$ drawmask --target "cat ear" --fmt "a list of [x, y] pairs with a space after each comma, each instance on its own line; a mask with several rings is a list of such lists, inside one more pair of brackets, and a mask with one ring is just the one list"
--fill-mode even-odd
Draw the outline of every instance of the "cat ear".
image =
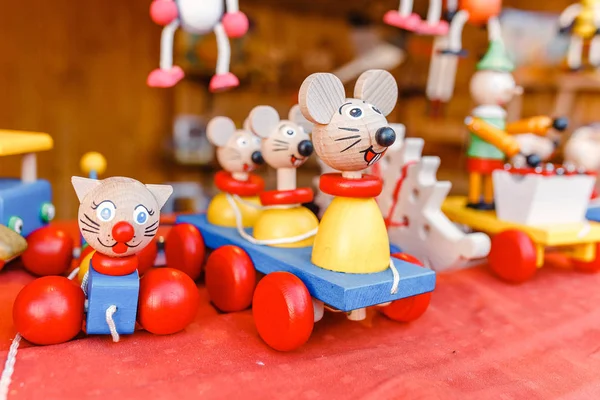
[[159, 209], [163, 207], [173, 192], [173, 188], [171, 185], [167, 185], [147, 184], [146, 186], [150, 191], [153, 195], [158, 203]]
[[100, 181], [93, 179], [86, 178], [74, 176], [71, 179], [73, 187], [78, 197], [80, 203], [82, 203], [86, 195], [92, 190], [96, 187], [100, 185]]

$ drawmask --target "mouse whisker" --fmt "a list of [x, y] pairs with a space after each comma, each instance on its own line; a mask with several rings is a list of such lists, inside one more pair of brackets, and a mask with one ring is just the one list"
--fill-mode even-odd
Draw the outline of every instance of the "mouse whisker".
[[356, 145], [361, 142], [361, 139], [358, 139], [358, 140], [354, 142], [350, 145], [344, 149], [340, 151], [340, 153], [344, 152], [350, 149]]
[[341, 141], [345, 140], [354, 139], [360, 138], [360, 135], [353, 135], [351, 136], [342, 137], [340, 138], [334, 140], [336, 141]]

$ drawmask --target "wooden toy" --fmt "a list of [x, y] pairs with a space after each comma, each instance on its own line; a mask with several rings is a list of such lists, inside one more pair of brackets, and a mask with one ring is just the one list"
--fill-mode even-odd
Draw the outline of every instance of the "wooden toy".
[[[425, 21], [421, 20], [420, 16], [412, 12], [413, 6], [413, 0], [400, 0], [399, 11], [393, 10], [388, 11], [384, 17], [384, 22], [392, 26], [421, 34], [440, 35], [447, 35], [449, 30], [449, 25], [447, 21], [441, 20], [442, 14], [442, 0], [430, 0], [428, 13]], [[453, 3], [451, 0], [447, 3]]]
[[183, 70], [178, 66], [173, 66], [173, 48], [175, 32], [180, 28], [191, 34], [203, 35], [213, 31], [216, 37], [218, 49], [218, 55], [216, 73], [210, 81], [209, 89], [214, 92], [222, 91], [239, 86], [239, 79], [229, 71], [231, 52], [228, 37], [237, 38], [241, 37], [247, 32], [249, 25], [248, 19], [244, 13], [239, 10], [238, 0], [226, 0], [226, 14], [222, 0], [199, 1], [195, 0], [154, 0], [151, 5], [150, 12], [153, 21], [158, 24], [164, 26], [161, 37], [161, 48], [160, 67], [149, 74], [147, 84], [152, 87], [159, 87], [163, 88], [175, 86], [184, 76]]
[[[281, 120], [276, 110], [268, 106], [259, 106], [253, 109], [247, 121], [249, 127], [257, 135], [262, 138], [261, 153], [267, 165], [275, 169], [277, 174], [277, 190], [260, 193], [260, 199], [263, 206], [263, 210], [254, 225], [254, 240], [250, 238], [254, 243], [282, 247], [303, 247], [312, 245], [317, 230], [318, 220], [312, 211], [300, 205], [313, 201], [313, 191], [309, 188], [296, 188], [296, 169], [303, 165], [313, 152], [313, 148], [309, 134], [312, 130], [312, 124], [305, 119], [300, 111], [300, 107], [296, 105], [291, 109], [287, 120]], [[245, 235], [240, 223], [239, 226], [240, 234]]]
[[421, 153], [424, 143], [423, 139], [409, 138], [404, 143], [398, 155], [388, 158], [389, 162], [383, 176], [384, 186], [378, 202], [386, 219], [390, 240], [401, 247], [405, 252], [417, 258], [426, 266], [438, 272], [454, 268], [462, 268], [481, 262], [482, 258], [487, 257], [490, 249], [490, 239], [486, 234], [480, 233], [466, 234], [450, 221], [440, 209], [451, 187], [451, 183], [447, 181], [440, 182], [435, 178], [440, 161], [439, 157], [422, 157]]
[[[407, 322], [418, 318], [427, 309], [435, 283], [435, 272], [418, 265], [418, 261], [405, 254], [395, 254], [396, 261], [391, 260], [390, 253], [397, 251], [389, 245], [384, 221], [374, 199], [381, 190], [381, 182], [375, 177], [362, 175], [361, 171], [375, 164], [396, 139], [385, 118], [394, 108], [397, 97], [397, 88], [394, 78], [386, 71], [372, 70], [361, 75], [356, 86], [354, 99], [346, 99], [342, 83], [332, 74], [315, 74], [307, 78], [300, 91], [300, 109], [305, 118], [314, 124], [312, 136], [316, 152], [331, 168], [343, 171], [340, 175], [324, 175], [321, 179], [321, 190], [337, 196], [327, 210], [319, 226], [313, 247], [282, 248], [255, 244], [235, 229], [212, 224], [206, 215], [180, 215], [173, 230], [177, 236], [176, 246], [182, 254], [188, 247], [195, 251], [200, 245], [214, 250], [208, 258], [206, 266], [206, 284], [213, 303], [222, 311], [240, 311], [252, 305], [254, 318], [259, 334], [268, 345], [277, 350], [288, 351], [296, 349], [309, 339], [314, 323], [324, 317], [324, 309], [347, 313], [350, 320], [363, 320], [366, 315], [366, 307], [380, 305], [385, 315], [394, 320]], [[266, 275], [256, 286], [256, 271]], [[199, 234], [181, 234], [196, 228]], [[252, 236], [252, 229], [247, 229], [245, 234]]]
[[27, 249], [27, 241], [23, 237], [13, 230], [3, 225], [0, 225], [0, 271], [4, 266], [4, 265], [22, 254]]
[[487, 28], [489, 42], [502, 42], [501, 28], [498, 17], [502, 8], [502, 0], [461, 0], [448, 2], [448, 11], [452, 17], [447, 36], [437, 36], [434, 42], [426, 92], [429, 99], [436, 102], [448, 102], [453, 95], [459, 57], [466, 54], [462, 47], [462, 32], [466, 23]]
[[600, 1], [596, 0], [582, 0], [579, 2], [571, 5], [564, 10], [559, 19], [559, 33], [570, 33], [570, 40], [567, 58], [567, 64], [571, 70], [579, 70], [582, 66], [582, 61], [585, 44], [589, 45], [588, 63], [595, 68], [600, 67], [600, 37], [598, 34], [600, 27]]
[[264, 181], [258, 176], [251, 173], [264, 161], [260, 150], [261, 146], [260, 138], [247, 129], [236, 130], [234, 122], [226, 117], [216, 117], [210, 121], [207, 127], [208, 140], [217, 148], [217, 160], [224, 170], [217, 173], [215, 177], [215, 184], [222, 193], [217, 194], [210, 202], [207, 212], [208, 219], [211, 223], [222, 226], [237, 227], [235, 209], [231, 205], [227, 195], [235, 195], [241, 197], [234, 202], [241, 215], [243, 227], [252, 227], [260, 214], [260, 201], [258, 196], [264, 189]]
[[36, 275], [56, 275], [64, 273], [70, 265], [74, 245], [72, 239], [66, 234], [53, 226], [49, 226], [55, 215], [55, 208], [52, 202], [52, 191], [49, 181], [37, 178], [37, 152], [50, 150], [53, 146], [53, 140], [48, 134], [42, 133], [11, 131], [1, 130], [0, 135], [0, 156], [22, 156], [21, 179], [0, 178], [0, 224], [7, 226], [27, 239], [28, 247], [22, 254], [22, 261], [25, 268]]
[[[506, 55], [502, 42], [495, 41], [490, 43], [489, 50], [477, 66], [477, 71], [471, 79], [470, 88], [471, 94], [477, 106], [465, 121], [470, 133], [470, 142], [467, 152], [467, 168], [469, 172], [469, 207], [480, 209], [493, 209], [494, 193], [493, 189], [492, 174], [494, 170], [502, 169], [506, 156], [513, 157], [522, 153], [521, 146], [513, 134], [532, 133], [538, 135], [544, 135], [552, 128], [561, 131], [566, 129], [566, 119], [552, 119], [548, 117], [533, 117], [528, 119], [507, 124], [504, 106], [511, 100], [514, 95], [522, 92], [521, 88], [517, 87], [512, 75], [513, 65]], [[534, 165], [540, 162], [539, 157], [532, 155], [524, 156], [527, 163]]]

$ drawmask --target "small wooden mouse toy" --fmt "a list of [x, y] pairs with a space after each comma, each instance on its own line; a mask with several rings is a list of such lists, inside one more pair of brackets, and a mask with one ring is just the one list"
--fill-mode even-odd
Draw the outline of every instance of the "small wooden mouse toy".
[[312, 231], [316, 232], [318, 225], [318, 220], [312, 211], [300, 205], [313, 201], [314, 194], [311, 188], [296, 188], [296, 169], [304, 164], [313, 151], [313, 147], [309, 134], [312, 129], [312, 124], [304, 118], [297, 104], [291, 109], [287, 120], [281, 120], [277, 111], [269, 106], [258, 106], [253, 109], [247, 121], [253, 132], [262, 138], [261, 153], [267, 165], [277, 170], [277, 190], [264, 192], [260, 195], [261, 203], [266, 207], [254, 226], [254, 237], [260, 241], [269, 241], [283, 239], [288, 239], [290, 243], [278, 243], [269, 245], [280, 247], [303, 247], [313, 245], [314, 235], [306, 237]]
[[[214, 117], [207, 126], [207, 136], [210, 143], [217, 147], [217, 160], [224, 170], [219, 172], [215, 176], [215, 186], [224, 193], [217, 194], [211, 201], [207, 211], [208, 221], [213, 224], [228, 227], [236, 227], [235, 211], [230, 204], [227, 195], [236, 195], [241, 197], [243, 201], [235, 200], [242, 217], [242, 223], [244, 227], [252, 227], [260, 213], [260, 201], [257, 196], [264, 190], [264, 181], [258, 176], [251, 173], [264, 161], [261, 152], [261, 139], [250, 131], [245, 129], [237, 130], [233, 121], [226, 117]], [[257, 207], [253, 207], [246, 203], [254, 203]]]
[[381, 179], [361, 173], [379, 161], [387, 150], [396, 141], [396, 134], [386, 119], [395, 106], [398, 95], [398, 88], [395, 80], [389, 72], [382, 70], [369, 70], [361, 75], [356, 84], [353, 98], [346, 98], [343, 84], [335, 75], [324, 73], [313, 74], [304, 81], [300, 90], [299, 101], [302, 113], [308, 120], [314, 123], [312, 138], [316, 153], [328, 166], [342, 173], [321, 175], [320, 187], [322, 191], [335, 197], [323, 215], [312, 251], [312, 263], [325, 269], [351, 273], [369, 273], [383, 271], [390, 266], [389, 240], [384, 219], [374, 198], [379, 195], [382, 189]]

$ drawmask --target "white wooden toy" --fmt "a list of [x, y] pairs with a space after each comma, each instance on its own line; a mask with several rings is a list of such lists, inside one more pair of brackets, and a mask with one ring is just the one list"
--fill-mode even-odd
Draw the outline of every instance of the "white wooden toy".
[[573, 70], [577, 70], [581, 68], [584, 49], [585, 45], [589, 43], [589, 49], [588, 60], [591, 66], [596, 67], [600, 67], [600, 37], [597, 32], [600, 28], [600, 0], [582, 0], [579, 2], [571, 5], [564, 10], [559, 19], [560, 33], [570, 31], [570, 40], [567, 61], [568, 66]]
[[153, 21], [158, 24], [164, 26], [161, 37], [161, 45], [160, 66], [149, 74], [147, 84], [151, 87], [158, 87], [165, 88], [174, 86], [185, 76], [181, 67], [173, 65], [173, 48], [175, 33], [179, 27], [190, 34], [203, 35], [214, 31], [217, 40], [218, 54], [216, 73], [210, 81], [209, 89], [214, 92], [222, 91], [239, 86], [239, 79], [229, 71], [231, 52], [228, 37], [237, 38], [242, 36], [247, 32], [249, 25], [248, 19], [244, 13], [239, 10], [238, 0], [226, 0], [226, 13], [223, 0], [154, 0], [151, 5], [150, 12]]
[[390, 164], [384, 176], [384, 188], [378, 202], [385, 217], [391, 242], [399, 246], [403, 251], [416, 257], [426, 266], [437, 271], [466, 267], [488, 255], [491, 244], [490, 238], [484, 233], [465, 233], [450, 221], [440, 209], [448, 194], [452, 184], [447, 181], [437, 181], [436, 174], [440, 161], [439, 157], [421, 157], [424, 140], [417, 138], [409, 138], [404, 141], [400, 154], [390, 159]]
[[564, 154], [566, 163], [573, 165], [578, 168], [582, 168], [588, 171], [593, 171], [600, 172], [600, 125], [590, 125], [579, 128], [575, 131], [565, 145]]

